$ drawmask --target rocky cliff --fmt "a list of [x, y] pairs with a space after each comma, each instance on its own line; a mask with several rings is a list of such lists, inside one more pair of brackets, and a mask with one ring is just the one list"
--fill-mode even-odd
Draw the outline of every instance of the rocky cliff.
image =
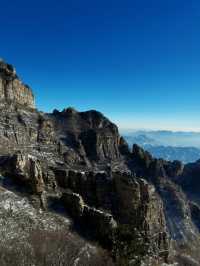
[[[200, 201], [198, 184], [199, 168], [199, 162], [192, 164], [184, 165], [178, 161], [171, 162], [160, 159], [155, 159], [147, 152], [138, 146], [134, 144], [132, 154], [132, 160], [131, 165], [138, 165], [134, 169], [138, 175], [145, 175], [148, 181], [154, 184], [155, 188], [162, 200], [164, 208], [165, 215], [168, 231], [174, 247], [177, 252], [177, 261], [180, 261], [180, 265], [199, 265], [200, 261], [200, 258], [198, 254], [198, 250], [200, 246], [200, 242], [199, 217], [199, 205]], [[191, 257], [195, 258], [197, 261], [194, 263]]]
[[5, 104], [5, 103], [9, 104], [12, 103], [17, 104], [31, 108], [35, 108], [34, 99], [34, 97], [32, 91], [27, 85], [23, 84], [16, 74], [16, 72], [13, 66], [9, 64], [8, 64], [1, 60], [0, 63], [0, 99], [1, 103]]
[[175, 243], [176, 248], [188, 241], [192, 245], [197, 245], [199, 236], [199, 225], [200, 209], [198, 203], [191, 200], [187, 194], [183, 181], [191, 172], [177, 161], [172, 163], [161, 160], [157, 160], [138, 146], [134, 145], [133, 150], [129, 151], [128, 146], [120, 135], [116, 126], [100, 113], [96, 111], [79, 112], [72, 108], [67, 108], [62, 111], [54, 110], [53, 113], [47, 114], [38, 111], [34, 106], [34, 97], [31, 90], [20, 82], [12, 66], [1, 61], [0, 68], [1, 91], [0, 144], [0, 172], [3, 177], [2, 187], [13, 190], [26, 196], [35, 208], [47, 211], [53, 207], [57, 210], [63, 206], [65, 211], [73, 218], [75, 229], [78, 225], [79, 233], [99, 242], [103, 247], [110, 251], [115, 262], [119, 265], [129, 265], [131, 261], [133, 265], [156, 265], [163, 262], [167, 262], [173, 254], [170, 248], [171, 244]]

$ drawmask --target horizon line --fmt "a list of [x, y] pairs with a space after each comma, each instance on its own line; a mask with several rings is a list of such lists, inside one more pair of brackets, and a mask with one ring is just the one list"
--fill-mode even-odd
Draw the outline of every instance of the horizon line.
[[139, 127], [129, 128], [120, 127], [120, 125], [118, 125], [119, 131], [121, 132], [128, 133], [140, 131], [147, 131], [145, 132], [152, 131], [161, 131], [177, 133], [179, 132], [188, 133], [200, 133], [200, 129], [189, 129], [185, 128], [181, 129], [176, 128], [178, 129], [161, 128], [143, 128]]

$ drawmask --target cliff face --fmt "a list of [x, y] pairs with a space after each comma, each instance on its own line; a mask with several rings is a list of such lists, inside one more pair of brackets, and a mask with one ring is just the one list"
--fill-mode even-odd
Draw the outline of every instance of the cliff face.
[[[188, 175], [193, 175], [191, 171], [178, 162], [172, 163], [155, 159], [135, 144], [131, 153], [126, 143], [120, 136], [117, 127], [98, 111], [79, 112], [72, 108], [65, 108], [62, 112], [55, 110], [50, 114], [39, 112], [34, 107], [34, 97], [31, 90], [20, 82], [13, 67], [1, 61], [0, 66], [0, 84], [1, 100], [0, 109], [1, 113], [0, 120], [0, 170], [2, 175], [6, 177], [28, 194], [29, 199], [34, 199], [33, 203], [35, 207], [48, 210], [53, 201], [65, 208], [82, 230], [86, 232], [108, 249], [112, 249], [113, 254], [119, 265], [128, 265], [131, 260], [138, 266], [143, 262], [147, 265], [155, 265], [160, 261], [167, 261], [170, 250], [170, 239], [181, 245], [187, 242], [196, 244], [199, 236], [198, 221], [200, 214], [198, 203], [190, 200], [183, 185]], [[6, 178], [1, 186], [7, 186]]]
[[200, 245], [200, 222], [199, 218], [200, 210], [199, 203], [200, 205], [199, 188], [199, 180], [198, 178], [200, 173], [199, 162], [191, 164], [185, 165], [177, 161], [171, 162], [160, 159], [155, 159], [147, 152], [146, 152], [141, 148], [134, 144], [132, 155], [132, 161], [131, 165], [136, 164], [138, 166], [133, 169], [139, 175], [144, 175], [149, 182], [153, 183], [163, 203], [167, 226], [170, 237], [178, 248], [178, 252], [177, 259], [180, 264], [192, 265], [192, 261], [185, 259], [185, 256], [194, 258], [198, 261], [193, 265], [198, 265], [200, 260], [198, 249]]
[[6, 64], [5, 62], [1, 61], [0, 62], [0, 101], [4, 103], [13, 103], [18, 104], [31, 108], [35, 108], [34, 99], [33, 93], [32, 92], [30, 88], [22, 83], [19, 79], [16, 74], [16, 72], [12, 65]]
[[13, 156], [4, 156], [0, 162], [2, 173], [6, 176], [10, 177], [26, 188], [26, 192], [34, 195], [38, 198], [37, 203], [37, 207], [47, 208], [48, 204], [53, 198], [63, 204], [66, 210], [83, 231], [87, 235], [91, 235], [105, 247], [112, 250], [120, 266], [126, 261], [127, 266], [130, 260], [136, 263], [148, 263], [145, 265], [152, 265], [160, 261], [167, 261], [170, 252], [169, 247], [170, 243], [167, 230], [164, 212], [163, 204], [153, 185], [142, 179], [134, 176], [130, 173], [119, 171], [115, 172], [97, 171], [81, 171], [57, 165], [49, 167], [45, 161], [37, 158], [30, 155], [18, 153]]
[[[125, 142], [120, 136], [117, 127], [98, 111], [79, 112], [72, 108], [65, 109], [61, 112], [56, 110], [51, 114], [44, 114], [34, 109], [34, 97], [30, 89], [21, 83], [17, 76], [13, 67], [2, 62], [0, 66], [1, 102], [0, 109], [2, 114], [0, 118], [0, 164], [1, 174], [20, 184], [20, 188], [31, 194], [30, 198], [34, 198], [34, 207], [47, 209], [53, 198], [65, 206], [67, 212], [71, 214], [75, 221], [108, 249], [112, 249], [117, 259], [119, 252], [124, 254], [118, 258], [119, 262], [122, 258], [135, 260], [139, 257], [141, 262], [146, 260], [147, 249], [149, 253], [148, 258], [152, 256], [165, 261], [168, 256], [169, 244], [162, 203], [158, 195], [151, 185], [131, 174], [128, 164], [128, 159], [131, 155]], [[117, 243], [123, 241], [124, 227], [130, 233], [132, 243], [129, 248], [129, 242], [124, 242], [123, 246], [128, 248], [131, 252], [131, 257], [127, 256], [125, 250]], [[137, 239], [140, 243], [140, 247], [133, 244]], [[148, 239], [148, 248], [144, 242]], [[139, 241], [142, 237], [143, 241]]]

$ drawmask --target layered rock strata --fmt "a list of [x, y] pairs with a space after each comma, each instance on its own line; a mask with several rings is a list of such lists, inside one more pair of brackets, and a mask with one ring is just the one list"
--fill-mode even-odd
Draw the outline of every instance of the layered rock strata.
[[6, 62], [0, 61], [0, 99], [1, 103], [8, 103], [8, 104], [12, 103], [20, 105], [31, 108], [35, 109], [34, 96], [32, 90], [19, 79], [13, 66], [5, 63]]
[[[187, 242], [193, 247], [198, 245], [199, 233], [200, 202], [198, 186], [199, 162], [185, 166], [179, 162], [170, 162], [155, 159], [148, 153], [135, 144], [130, 152], [127, 144], [120, 135], [116, 126], [100, 113], [96, 111], [79, 112], [72, 108], [67, 108], [62, 111], [55, 110], [49, 114], [43, 113], [35, 109], [34, 98], [31, 90], [19, 80], [14, 68], [4, 62], [0, 62], [0, 163], [0, 173], [6, 177], [10, 178], [26, 191], [26, 195], [33, 201], [38, 208], [48, 209], [50, 202], [54, 199], [65, 207], [66, 211], [86, 230], [112, 250], [116, 260], [123, 265], [129, 265], [130, 261], [136, 265], [143, 262], [147, 265], [155, 265], [159, 260], [167, 262], [170, 251], [170, 239], [174, 240], [177, 246], [186, 246]], [[5, 178], [3, 185], [7, 184]], [[150, 264], [151, 259], [155, 260]]]

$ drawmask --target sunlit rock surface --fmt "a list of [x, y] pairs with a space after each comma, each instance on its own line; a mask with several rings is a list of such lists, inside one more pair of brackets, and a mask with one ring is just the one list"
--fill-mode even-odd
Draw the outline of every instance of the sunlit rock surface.
[[12, 65], [8, 64], [1, 60], [0, 63], [0, 99], [1, 103], [14, 104], [18, 104], [27, 107], [31, 108], [35, 108], [34, 97], [32, 90], [20, 80], [16, 74], [16, 70], [15, 69]]

